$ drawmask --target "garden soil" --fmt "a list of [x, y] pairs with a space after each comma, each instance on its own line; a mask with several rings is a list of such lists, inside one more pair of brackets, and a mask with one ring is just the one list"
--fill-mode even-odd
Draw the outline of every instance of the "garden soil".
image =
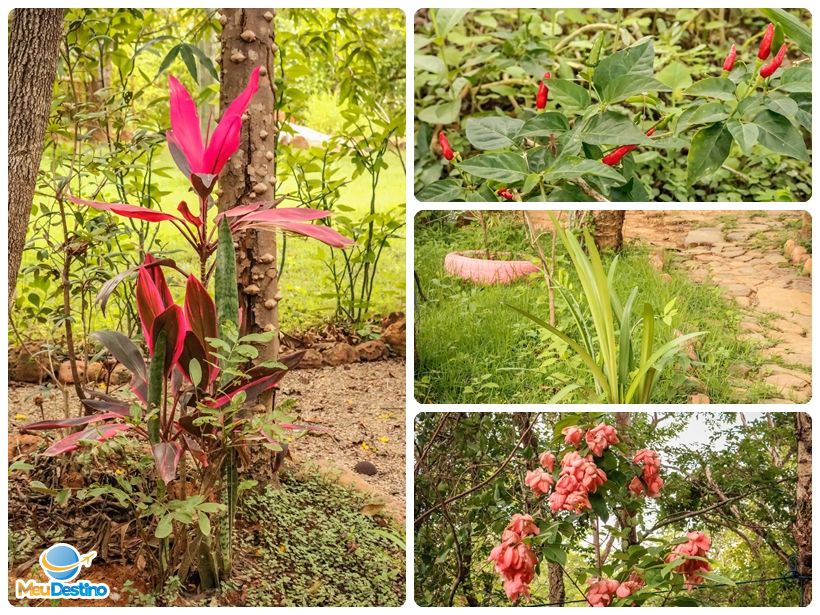
[[[644, 242], [655, 249], [651, 260], [660, 269], [671, 259], [672, 266], [683, 269], [695, 283], [710, 281], [718, 285], [726, 295], [739, 305], [743, 313], [741, 338], [754, 344], [767, 362], [755, 370], [739, 368], [732, 377], [738, 378], [737, 387], [757, 380], [770, 384], [777, 395], [761, 403], [806, 403], [811, 397], [811, 277], [805, 273], [802, 264], [794, 264], [784, 256], [784, 244], [788, 239], [797, 240], [802, 212], [698, 211], [627, 211], [624, 227], [624, 239]], [[708, 399], [692, 400], [708, 403]]]

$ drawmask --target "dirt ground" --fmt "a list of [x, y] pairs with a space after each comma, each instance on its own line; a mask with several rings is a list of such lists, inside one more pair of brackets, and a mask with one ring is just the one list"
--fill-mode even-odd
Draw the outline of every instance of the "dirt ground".
[[[356, 464], [363, 461], [371, 462], [377, 471], [374, 475], [356, 474], [375, 490], [398, 501], [399, 507], [403, 509], [405, 494], [405, 366], [403, 358], [314, 369], [295, 370], [282, 381], [279, 400], [294, 399], [299, 421], [317, 426], [316, 430], [307, 433], [292, 444], [290, 454], [296, 463], [312, 462], [325, 468], [331, 467], [355, 473]], [[24, 424], [46, 418], [64, 417], [65, 407], [62, 393], [54, 387], [9, 383], [9, 458], [13, 457], [20, 448], [39, 441], [37, 436], [19, 436], [18, 429]], [[81, 412], [71, 390], [68, 403], [72, 415]], [[37, 404], [38, 398], [42, 398], [42, 412]]]

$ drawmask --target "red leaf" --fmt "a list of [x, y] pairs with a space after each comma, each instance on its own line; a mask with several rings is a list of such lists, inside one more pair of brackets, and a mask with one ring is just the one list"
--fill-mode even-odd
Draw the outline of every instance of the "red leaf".
[[225, 393], [206, 403], [209, 407], [220, 408], [228, 404], [239, 392], [244, 391], [249, 398], [253, 398], [262, 393], [276, 387], [288, 371], [298, 363], [304, 355], [306, 351], [300, 351], [283, 357], [279, 361], [288, 369], [278, 368], [262, 368], [248, 373], [252, 380], [243, 384], [236, 382], [232, 385], [227, 385]]
[[195, 103], [186, 88], [174, 77], [169, 75], [169, 99], [170, 107], [169, 112], [171, 128], [168, 137], [182, 152], [192, 172], [201, 171], [204, 148], [202, 140], [199, 117]]
[[125, 418], [130, 416], [130, 405], [124, 402], [95, 399], [86, 399], [81, 402], [83, 406], [97, 412], [102, 412], [114, 414], [116, 416]]
[[154, 347], [152, 333], [154, 322], [158, 315], [165, 310], [165, 306], [163, 298], [148, 270], [142, 267], [138, 273], [136, 288], [136, 298], [137, 310], [141, 323], [144, 337], [150, 352], [153, 352]]
[[331, 213], [327, 211], [308, 208], [275, 208], [252, 212], [243, 217], [243, 222], [247, 221], [258, 222], [269, 222], [274, 224], [283, 223], [303, 222], [330, 217]]
[[165, 484], [167, 484], [176, 478], [179, 461], [183, 450], [181, 445], [177, 442], [162, 442], [153, 445], [152, 452], [158, 474]]
[[118, 434], [131, 428], [129, 424], [121, 424], [117, 423], [91, 427], [83, 431], [72, 434], [69, 436], [52, 444], [43, 454], [47, 456], [54, 456], [65, 453], [71, 452], [79, 448], [79, 442], [82, 440], [88, 440], [95, 439], [100, 442], [110, 439]]
[[179, 305], [173, 304], [156, 317], [153, 323], [151, 333], [152, 343], [155, 343], [160, 333], [165, 331], [166, 335], [166, 348], [164, 368], [166, 375], [169, 374], [173, 366], [177, 363], [182, 352], [186, 328], [183, 312]]
[[138, 219], [152, 222], [156, 222], [170, 220], [181, 220], [173, 215], [139, 206], [119, 203], [107, 203], [82, 199], [70, 195], [68, 199], [76, 204], [83, 205], [104, 211], [108, 211], [124, 217]]
[[113, 412], [104, 412], [102, 413], [77, 417], [41, 421], [25, 425], [20, 428], [21, 433], [31, 431], [78, 427], [114, 418], [120, 418], [121, 414]]
[[198, 338], [192, 331], [188, 330], [185, 334], [183, 342], [183, 348], [178, 360], [178, 364], [183, 374], [189, 382], [193, 382], [190, 373], [190, 365], [192, 360], [196, 359], [200, 365], [202, 374], [201, 381], [197, 383], [197, 387], [205, 389], [219, 371], [208, 361], [213, 361], [210, 357], [207, 351]]
[[185, 314], [189, 327], [197, 337], [206, 350], [210, 350], [210, 345], [206, 338], [217, 338], [217, 322], [216, 307], [214, 302], [207, 290], [195, 276], [191, 275], [187, 280], [184, 308]]

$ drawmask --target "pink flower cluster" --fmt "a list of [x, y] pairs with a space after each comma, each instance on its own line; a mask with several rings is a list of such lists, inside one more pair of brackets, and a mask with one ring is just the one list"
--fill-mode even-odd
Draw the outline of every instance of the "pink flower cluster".
[[608, 479], [604, 471], [597, 467], [591, 455], [583, 457], [575, 451], [566, 454], [561, 461], [561, 472], [554, 491], [549, 497], [550, 507], [553, 512], [564, 510], [576, 512], [591, 508], [588, 496], [589, 493], [593, 493]]
[[542, 467], [527, 472], [525, 479], [525, 485], [531, 488], [536, 494], [543, 495], [548, 494], [555, 481], [551, 474], [554, 470], [556, 458], [551, 452], [546, 451], [540, 455], [539, 462]]
[[530, 515], [515, 514], [502, 534], [502, 542], [494, 548], [489, 556], [488, 561], [495, 561], [495, 570], [504, 580], [504, 590], [510, 600], [515, 601], [521, 596], [529, 597], [529, 586], [535, 575], [536, 557], [530, 546], [523, 542], [523, 538], [532, 535], [538, 535], [540, 531]]
[[573, 446], [578, 447], [584, 435], [584, 431], [577, 426], [571, 426], [563, 429], [562, 433], [565, 437], [565, 443]]
[[610, 425], [602, 423], [586, 431], [585, 439], [591, 453], [597, 457], [602, 456], [605, 450], [611, 445], [619, 442], [616, 429]]
[[654, 498], [659, 496], [664, 483], [663, 479], [660, 476], [660, 468], [661, 462], [658, 453], [649, 449], [641, 449], [634, 455], [633, 462], [637, 464], [642, 464], [642, 480], [638, 477], [633, 478], [628, 487], [631, 492], [637, 495], [640, 495], [645, 492], [648, 497]]
[[684, 575], [685, 585], [688, 591], [703, 581], [702, 572], [708, 572], [712, 568], [706, 559], [711, 545], [709, 536], [701, 532], [687, 532], [687, 542], [675, 546], [671, 553], [667, 556], [666, 561], [670, 562], [682, 557], [686, 558], [684, 562], [676, 568], [675, 572]]
[[620, 582], [616, 580], [598, 579], [591, 582], [586, 595], [587, 602], [593, 607], [605, 607], [610, 605], [615, 597], [620, 598], [627, 598], [645, 585], [644, 581], [637, 573], [633, 572], [626, 581]]

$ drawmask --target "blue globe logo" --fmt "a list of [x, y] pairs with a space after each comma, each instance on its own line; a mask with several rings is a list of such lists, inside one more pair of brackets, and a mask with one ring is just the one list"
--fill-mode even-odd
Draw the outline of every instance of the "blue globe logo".
[[40, 564], [45, 573], [53, 580], [65, 582], [69, 582], [74, 579], [78, 575], [83, 564], [80, 554], [73, 546], [63, 543], [57, 543], [42, 553], [40, 557]]

